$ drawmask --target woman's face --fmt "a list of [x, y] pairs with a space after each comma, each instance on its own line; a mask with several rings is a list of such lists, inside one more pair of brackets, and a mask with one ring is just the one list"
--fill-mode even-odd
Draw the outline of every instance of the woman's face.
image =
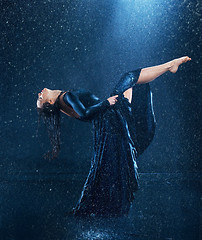
[[49, 102], [51, 105], [52, 101], [51, 100], [52, 90], [48, 89], [49, 88], [45, 88], [40, 92], [42, 93], [38, 93], [37, 106], [39, 108], [41, 108], [45, 102]]

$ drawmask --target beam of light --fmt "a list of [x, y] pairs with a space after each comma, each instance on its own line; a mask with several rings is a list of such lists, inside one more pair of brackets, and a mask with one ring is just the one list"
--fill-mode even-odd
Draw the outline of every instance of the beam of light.
[[160, 24], [164, 13], [165, 13], [167, 7], [166, 2], [164, 5], [162, 1], [152, 0], [118, 0], [116, 5], [114, 7], [114, 12], [112, 20], [113, 22], [112, 34], [113, 38], [121, 44], [128, 45], [129, 49], [133, 48], [133, 45], [138, 46], [142, 46], [142, 44], [147, 45], [149, 41], [156, 38], [159, 33], [164, 33], [165, 27]]

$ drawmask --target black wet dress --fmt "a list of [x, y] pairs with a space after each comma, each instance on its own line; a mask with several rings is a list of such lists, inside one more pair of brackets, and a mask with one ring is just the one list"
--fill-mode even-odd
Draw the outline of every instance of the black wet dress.
[[[82, 191], [81, 196], [74, 210], [74, 215], [109, 215], [113, 216], [127, 214], [134, 198], [134, 192], [139, 188], [137, 167], [136, 160], [141, 153], [146, 149], [152, 140], [154, 135], [156, 122], [153, 110], [152, 99], [152, 94], [150, 90], [149, 83], [143, 84], [136, 84], [141, 70], [140, 68], [124, 74], [113, 90], [111, 96], [119, 94], [118, 99], [115, 105], [111, 106], [107, 100], [101, 101], [94, 95], [86, 91], [77, 91], [67, 92], [63, 97], [64, 102], [75, 110], [80, 116], [79, 120], [86, 121], [90, 121], [93, 123], [94, 137], [94, 152], [92, 157], [90, 170]], [[123, 92], [131, 87], [133, 91], [131, 104], [124, 96]]]

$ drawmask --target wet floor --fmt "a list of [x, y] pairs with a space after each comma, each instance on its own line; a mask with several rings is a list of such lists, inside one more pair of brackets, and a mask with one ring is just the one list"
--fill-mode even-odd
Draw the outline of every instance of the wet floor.
[[20, 177], [14, 177], [9, 182], [2, 178], [0, 185], [0, 198], [1, 204], [0, 209], [1, 213], [0, 222], [0, 239], [3, 240], [101, 240], [151, 240], [159, 239], [166, 240], [199, 240], [201, 236], [202, 230], [200, 225], [201, 221], [200, 204], [200, 175], [196, 173], [179, 174], [157, 173], [140, 173], [140, 185], [141, 189], [136, 193], [134, 201], [129, 214], [127, 217], [105, 218], [91, 217], [87, 218], [75, 217], [68, 214], [71, 209], [76, 203], [79, 197], [85, 177], [84, 175], [59, 173], [54, 175], [44, 173], [41, 178], [28, 174], [24, 178]]

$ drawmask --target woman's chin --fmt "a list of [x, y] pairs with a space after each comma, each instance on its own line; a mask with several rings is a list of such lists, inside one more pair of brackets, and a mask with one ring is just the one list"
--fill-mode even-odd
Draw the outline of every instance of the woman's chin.
[[42, 106], [40, 102], [38, 100], [36, 106], [37, 104], [37, 108], [41, 108]]

